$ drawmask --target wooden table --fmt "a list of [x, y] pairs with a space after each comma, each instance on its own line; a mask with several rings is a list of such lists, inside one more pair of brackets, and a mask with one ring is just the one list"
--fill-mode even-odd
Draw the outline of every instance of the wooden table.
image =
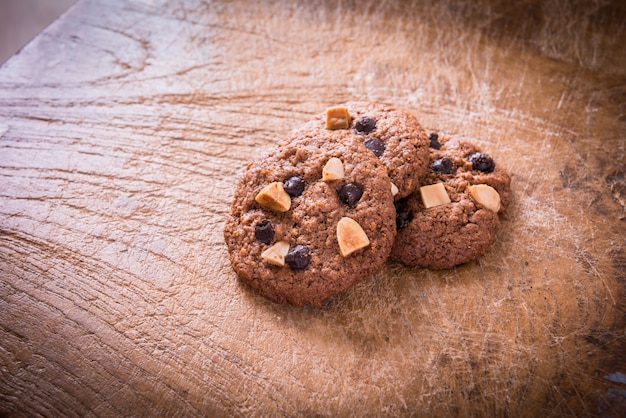
[[[620, 416], [626, 409], [626, 168], [626, 7], [620, 2], [591, 2], [574, 6], [565, 0], [516, 2], [500, 1], [383, 2], [287, 1], [264, 2], [179, 0], [82, 0], [0, 68], [0, 416], [147, 416], [367, 416]], [[322, 309], [273, 305], [239, 282], [229, 265], [222, 230], [236, 182], [246, 163], [290, 130], [331, 105], [355, 99], [389, 102], [413, 112], [427, 129], [474, 140], [513, 174], [513, 202], [488, 252], [478, 260], [455, 269], [440, 271], [413, 269], [389, 262], [381, 273], [330, 301]]]

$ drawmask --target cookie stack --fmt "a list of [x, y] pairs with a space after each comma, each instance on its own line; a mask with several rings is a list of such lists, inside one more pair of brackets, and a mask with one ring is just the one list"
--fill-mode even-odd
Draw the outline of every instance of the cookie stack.
[[413, 115], [396, 108], [378, 103], [352, 102], [332, 108], [293, 131], [262, 156], [248, 165], [238, 183], [224, 233], [232, 266], [241, 279], [271, 300], [294, 305], [321, 305], [325, 299], [341, 292], [376, 273], [389, 258], [417, 267], [449, 268], [475, 258], [485, 251], [499, 223], [498, 214], [505, 210], [509, 202], [510, 176], [487, 155], [470, 143], [427, 134]]

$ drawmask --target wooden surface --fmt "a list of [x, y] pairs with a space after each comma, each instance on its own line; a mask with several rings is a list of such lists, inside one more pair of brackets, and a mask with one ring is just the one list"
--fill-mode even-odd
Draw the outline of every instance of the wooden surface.
[[[626, 408], [625, 315], [626, 247], [626, 10], [619, 2], [503, 1], [371, 2], [127, 1], [82, 0], [0, 69], [0, 415], [131, 416], [272, 415], [295, 416], [433, 416], [620, 416]], [[264, 300], [238, 281], [228, 261], [221, 231], [237, 179], [247, 162], [285, 133], [328, 106], [348, 100], [374, 100], [395, 104], [413, 112], [427, 129], [462, 136], [479, 144], [513, 174], [513, 202], [491, 247], [480, 260], [452, 270], [428, 271], [389, 263], [380, 274], [317, 309], [280, 306]]]

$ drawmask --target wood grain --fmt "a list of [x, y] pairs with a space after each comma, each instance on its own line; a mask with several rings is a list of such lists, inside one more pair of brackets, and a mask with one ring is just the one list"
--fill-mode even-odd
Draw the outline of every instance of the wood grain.
[[[626, 406], [626, 385], [618, 377], [626, 373], [625, 309], [626, 251], [626, 54], [626, 8], [617, 2], [507, 1], [375, 2], [300, 2], [108, 1], [82, 0], [0, 69], [0, 414], [11, 416], [257, 416], [365, 416], [620, 416]], [[373, 100], [396, 104], [413, 112], [428, 130], [462, 136], [479, 144], [512, 173], [514, 200], [489, 251], [477, 261], [452, 270], [430, 271], [389, 263], [380, 274], [317, 309], [280, 306], [267, 302], [237, 280], [228, 262], [221, 231], [237, 179], [246, 163], [284, 134], [327, 106], [349, 100]]]

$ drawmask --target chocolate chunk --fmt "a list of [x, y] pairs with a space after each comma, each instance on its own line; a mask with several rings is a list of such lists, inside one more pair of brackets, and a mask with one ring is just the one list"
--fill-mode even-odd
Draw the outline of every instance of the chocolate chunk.
[[452, 174], [456, 171], [456, 167], [453, 162], [449, 157], [444, 157], [435, 161], [431, 165], [431, 169], [437, 173], [446, 174]]
[[353, 207], [361, 198], [363, 194], [363, 188], [360, 184], [356, 183], [347, 183], [337, 190], [340, 200], [351, 207]]
[[475, 170], [481, 171], [485, 173], [491, 173], [495, 168], [495, 163], [493, 159], [486, 154], [481, 152], [477, 152], [472, 154], [467, 157], [468, 162], [472, 163], [472, 168]]
[[265, 219], [256, 224], [255, 229], [255, 239], [265, 244], [270, 244], [274, 237], [275, 233], [273, 227], [271, 223], [268, 219]]
[[434, 132], [432, 133], [431, 133], [429, 137], [430, 143], [430, 148], [437, 149], [438, 151], [441, 147], [441, 145], [439, 141], [438, 140], [438, 134]]
[[297, 176], [293, 176], [284, 181], [284, 190], [291, 196], [299, 196], [304, 192], [305, 184], [301, 178]]
[[374, 130], [376, 126], [376, 122], [375, 118], [368, 116], [364, 116], [355, 123], [354, 128], [357, 133], [362, 134], [366, 134], [370, 133]]
[[367, 138], [364, 142], [365, 147], [369, 149], [371, 151], [378, 157], [382, 156], [386, 148], [385, 143], [381, 140], [379, 138], [373, 137], [369, 137], [371, 138]]
[[297, 245], [291, 248], [285, 257], [285, 263], [293, 270], [300, 270], [305, 269], [308, 265], [311, 258], [309, 254], [309, 250], [308, 246], [304, 245]]
[[394, 203], [396, 210], [396, 227], [398, 231], [406, 227], [410, 223], [413, 218], [413, 213], [408, 207], [406, 198], [398, 201]]

